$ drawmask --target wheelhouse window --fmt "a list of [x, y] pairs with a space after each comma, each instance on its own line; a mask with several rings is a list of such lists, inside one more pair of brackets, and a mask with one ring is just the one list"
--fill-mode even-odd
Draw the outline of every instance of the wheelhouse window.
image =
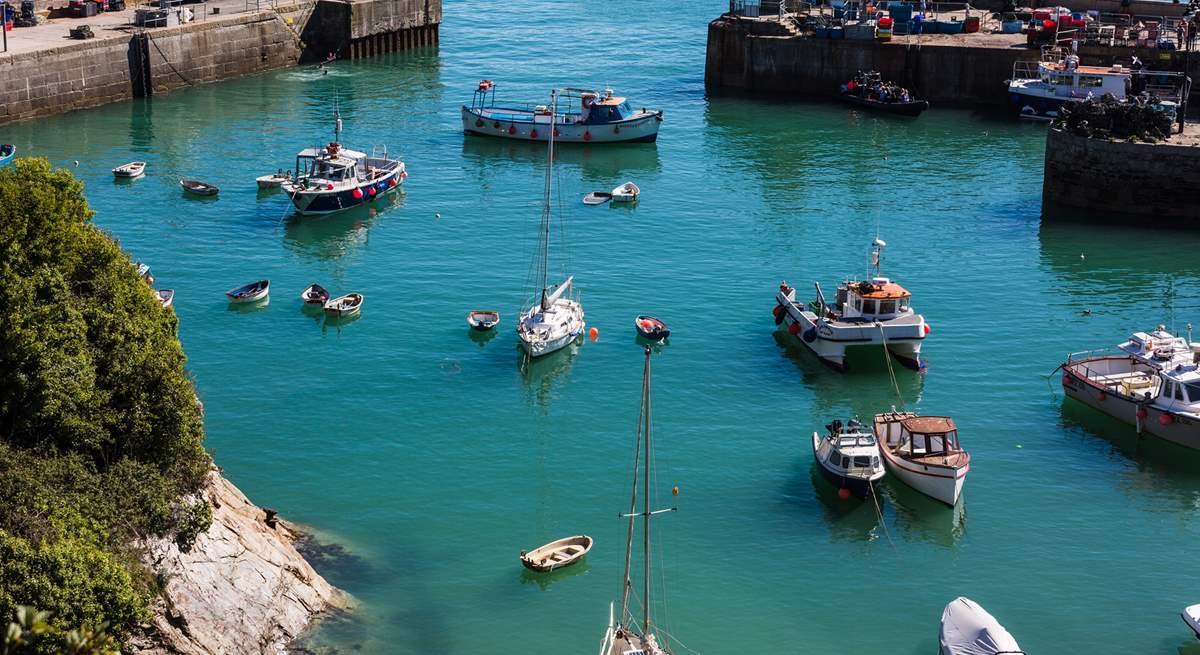
[[1193, 382], [1191, 383], [1185, 383], [1187, 395], [1191, 402], [1195, 402], [1200, 401], [1200, 382]]
[[1085, 88], [1098, 88], [1103, 86], [1103, 77], [1099, 76], [1085, 75], [1079, 76], [1079, 86]]
[[862, 298], [854, 295], [853, 304], [855, 309], [861, 312], [863, 304], [862, 302]]
[[906, 312], [909, 308], [909, 297], [904, 297], [906, 298], [901, 298], [898, 302], [897, 308], [899, 312]]
[[1172, 384], [1173, 388], [1173, 395], [1174, 399], [1181, 401], [1185, 401], [1183, 390], [1183, 384], [1181, 383]]
[[876, 314], [876, 301], [873, 299], [865, 299], [864, 304], [863, 313], [868, 314]]
[[896, 302], [893, 300], [883, 300], [879, 302], [879, 314], [890, 314], [896, 312]]

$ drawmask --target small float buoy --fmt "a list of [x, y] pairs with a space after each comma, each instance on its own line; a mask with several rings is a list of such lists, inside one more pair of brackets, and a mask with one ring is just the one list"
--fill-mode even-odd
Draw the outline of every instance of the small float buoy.
[[80, 166], [80, 164], [79, 160], [74, 160], [74, 164], [76, 167]]
[[592, 341], [596, 341], [599, 337], [599, 331], [596, 327], [592, 327], [589, 332], [589, 336]]
[[1085, 255], [1081, 253], [1080, 256], [1081, 260], [1084, 259], [1085, 259]]
[[441, 214], [436, 212], [435, 213], [435, 219], [439, 219], [441, 218]]
[[924, 325], [924, 332], [927, 336], [930, 333], [931, 329], [930, 325], [927, 323], [925, 324]]
[[1091, 311], [1090, 309], [1086, 309], [1082, 310], [1082, 315], [1086, 316], [1090, 316], [1092, 312]]
[[679, 486], [677, 485], [672, 487], [672, 495], [674, 496], [678, 496], [679, 494]]
[[838, 495], [840, 499], [845, 500], [850, 498], [851, 494], [850, 489], [843, 487], [838, 490]]
[[1023, 448], [1023, 445], [1021, 444], [1016, 444], [1016, 448], [1021, 449]]

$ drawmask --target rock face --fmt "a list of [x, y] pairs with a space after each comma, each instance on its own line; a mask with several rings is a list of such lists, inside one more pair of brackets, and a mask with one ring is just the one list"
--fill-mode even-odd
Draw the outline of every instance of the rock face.
[[130, 644], [132, 652], [195, 655], [273, 654], [287, 652], [287, 647], [320, 612], [348, 606], [348, 597], [325, 581], [296, 550], [293, 543], [295, 536], [289, 527], [249, 501], [234, 485], [214, 471], [210, 474], [201, 493], [212, 505], [213, 525], [185, 552], [171, 539], [145, 542], [144, 564], [161, 577], [163, 592], [153, 606], [154, 618]]

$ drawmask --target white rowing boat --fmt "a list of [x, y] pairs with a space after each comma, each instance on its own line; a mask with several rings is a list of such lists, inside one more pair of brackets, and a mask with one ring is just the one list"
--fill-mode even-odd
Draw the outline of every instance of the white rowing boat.
[[115, 177], [122, 178], [137, 178], [144, 174], [146, 162], [134, 161], [117, 167], [112, 169], [112, 173]]
[[521, 551], [520, 560], [525, 567], [535, 571], [548, 572], [574, 564], [584, 557], [592, 547], [593, 539], [586, 535], [578, 535], [553, 541], [529, 552]]

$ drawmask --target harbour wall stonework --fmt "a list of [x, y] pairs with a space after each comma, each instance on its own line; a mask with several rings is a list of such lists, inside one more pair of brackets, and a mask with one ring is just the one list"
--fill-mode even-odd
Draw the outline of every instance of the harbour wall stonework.
[[1131, 221], [1146, 225], [1200, 228], [1200, 198], [1194, 190], [1194, 179], [1200, 171], [1200, 146], [1119, 142], [1083, 137], [1052, 128], [1047, 134], [1042, 204], [1043, 218], [1049, 219], [1122, 222]]
[[132, 31], [128, 34], [71, 43], [57, 47], [0, 56], [0, 124], [96, 106], [137, 97], [144, 97], [198, 84], [229, 79], [323, 59], [331, 53], [340, 58], [357, 58], [436, 44], [441, 14], [441, 0], [320, 0], [314, 3], [287, 5], [268, 10], [217, 17], [180, 26]]

